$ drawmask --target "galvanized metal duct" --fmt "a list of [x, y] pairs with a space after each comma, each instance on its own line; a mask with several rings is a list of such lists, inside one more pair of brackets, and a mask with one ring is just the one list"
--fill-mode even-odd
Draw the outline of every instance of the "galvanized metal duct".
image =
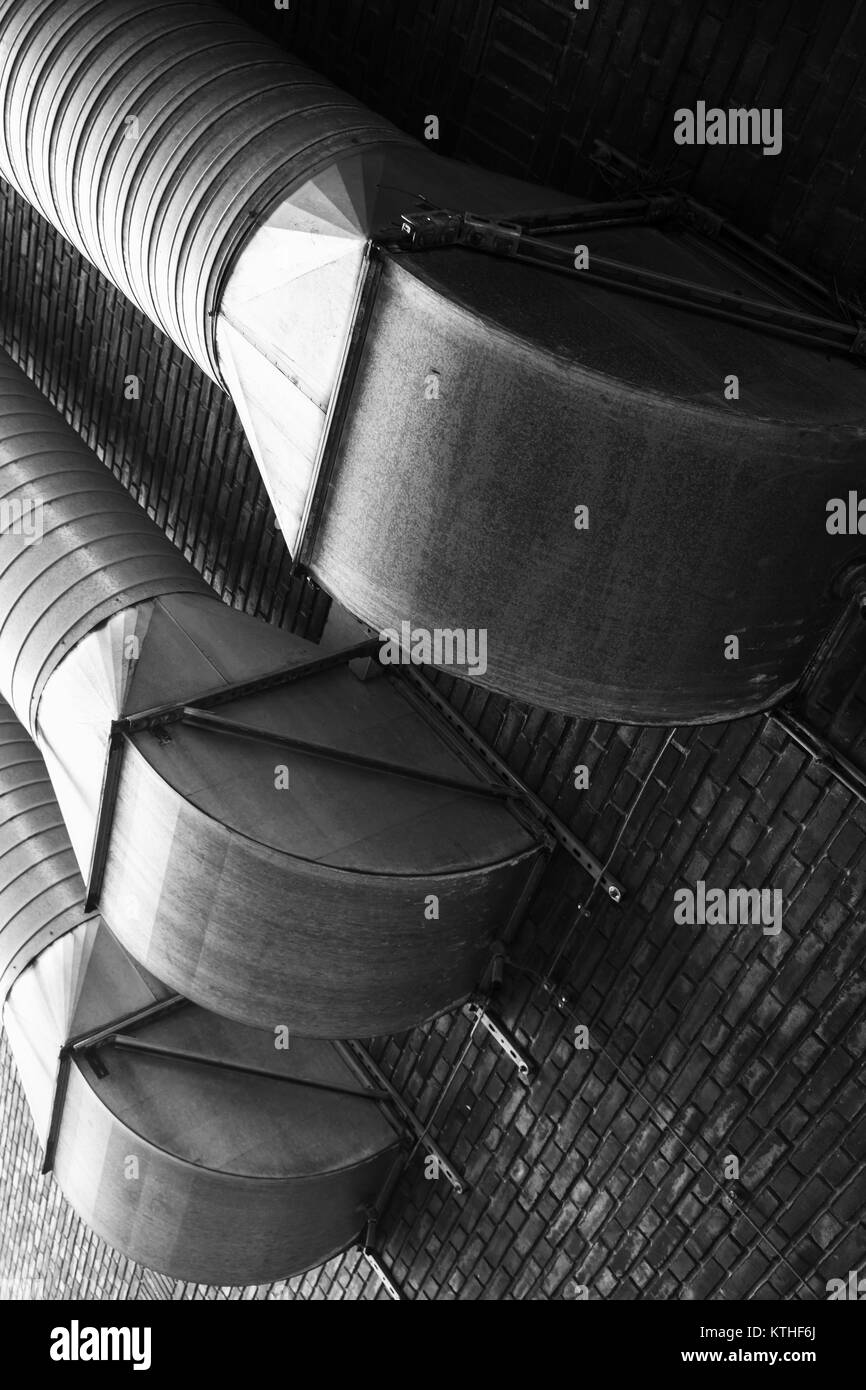
[[398, 1136], [380, 1105], [361, 1086], [332, 1043], [293, 1038], [289, 1049], [276, 1049], [274, 1036], [215, 1016], [177, 998], [124, 951], [97, 914], [85, 912], [84, 887], [43, 760], [7, 705], [0, 700], [0, 1011], [41, 1143], [62, 1191], [88, 1225], [124, 1255], [176, 1278], [217, 1284], [267, 1282], [318, 1265], [353, 1242], [365, 1226], [365, 1210], [379, 1198], [398, 1155]]
[[[679, 723], [731, 718], [773, 705], [794, 687], [839, 608], [833, 578], [859, 551], [859, 538], [826, 534], [826, 504], [858, 487], [865, 448], [861, 378], [811, 350], [601, 287], [460, 249], [366, 259], [371, 237], [420, 203], [506, 219], [581, 202], [432, 156], [214, 8], [137, 0], [0, 0], [0, 170], [231, 392], [291, 549], [339, 602], [377, 630], [486, 631], [485, 666], [440, 662], [484, 686], [564, 712], [625, 721]], [[700, 251], [688, 238], [628, 229], [587, 235], [592, 251], [747, 296], [774, 297], [759, 279]], [[728, 375], [740, 378], [739, 400], [723, 398]], [[574, 528], [579, 506], [588, 507], [588, 526]]]
[[81, 638], [117, 613], [162, 595], [186, 593], [214, 600], [213, 592], [5, 354], [0, 352], [0, 669], [0, 686], [24, 725], [34, 733], [36, 709], [49, 678]]
[[526, 185], [440, 160], [215, 5], [137, 0], [0, 0], [0, 172], [206, 371], [231, 389], [292, 549], [308, 510], [370, 232], [390, 222], [419, 191], [501, 213], [538, 205], [539, 193]]
[[[488, 671], [466, 677], [553, 710], [625, 722], [676, 724], [733, 719], [773, 705], [792, 691], [844, 606], [833, 586], [842, 569], [865, 553], [862, 535], [827, 533], [828, 502], [862, 490], [866, 457], [866, 375], [853, 364], [812, 349], [551, 274], [457, 249], [386, 261], [310, 561], [311, 572], [353, 612], [382, 629], [398, 627], [410, 614], [416, 627], [487, 627]], [[714, 266], [689, 238], [631, 229], [584, 237], [600, 255], [749, 296], [756, 288], [732, 266]], [[724, 399], [729, 373], [737, 378], [740, 399]], [[435, 370], [438, 398], [431, 402], [424, 385]]]
[[7, 704], [0, 700], [0, 1006], [22, 971], [52, 942], [78, 926], [84, 918], [82, 881], [43, 759]]
[[[539, 838], [431, 719], [386, 679], [360, 682], [347, 667], [364, 631], [337, 611], [318, 647], [223, 606], [161, 533], [8, 359], [0, 356], [0, 690], [34, 734], [45, 756], [81, 872], [110, 927], [137, 960], [179, 993], [238, 1022], [324, 1037], [366, 1036], [398, 1030], [447, 1008], [471, 993], [489, 962], [492, 944], [514, 918], [539, 859]], [[217, 698], [241, 682], [219, 709], [183, 711], [205, 694]], [[130, 724], [132, 716], [168, 707], [162, 715]]]
[[246, 241], [255, 216], [287, 188], [344, 151], [389, 141], [406, 142], [396, 130], [214, 5], [158, 0], [39, 0], [5, 0], [0, 9], [0, 53], [4, 175], [91, 260], [212, 375], [218, 376], [210, 315], [215, 310], [217, 289], [234, 252]]

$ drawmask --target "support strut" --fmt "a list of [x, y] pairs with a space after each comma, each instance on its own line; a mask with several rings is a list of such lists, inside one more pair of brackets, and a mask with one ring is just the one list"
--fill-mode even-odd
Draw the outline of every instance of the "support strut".
[[[518, 223], [498, 222], [461, 212], [442, 209], [402, 215], [403, 249], [414, 252], [458, 246], [540, 267], [607, 288], [780, 337], [823, 350], [866, 357], [866, 325], [816, 315], [768, 301], [757, 300], [592, 253], [589, 268], [576, 268], [573, 249], [548, 243]], [[543, 228], [547, 236], [592, 229], [592, 217], [584, 225], [579, 218]], [[647, 222], [650, 209], [632, 215], [630, 221]], [[594, 225], [618, 225], [615, 216], [607, 215]], [[675, 209], [655, 203], [657, 218]]]
[[468, 1190], [468, 1183], [456, 1170], [400, 1094], [379, 1068], [367, 1050], [357, 1041], [343, 1042], [337, 1041], [335, 1045], [339, 1053], [361, 1079], [367, 1083], [371, 1077], [382, 1088], [387, 1092], [389, 1099], [405, 1124], [431, 1157], [436, 1159], [439, 1171], [445, 1176], [456, 1193], [460, 1195]]
[[[389, 1100], [389, 1094], [384, 1090], [371, 1088], [363, 1090], [305, 1079], [234, 1061], [207, 1057], [180, 1049], [161, 1046], [115, 1032], [101, 1039], [98, 1048], [112, 1047], [117, 1050], [146, 1056], [166, 1061], [175, 1061], [283, 1083], [300, 1088], [378, 1103]], [[95, 1049], [91, 1043], [87, 1048], [86, 1054], [90, 1061]]]
[[511, 791], [516, 806], [525, 805], [545, 831], [574, 858], [593, 880], [603, 887], [612, 901], [618, 904], [622, 901], [624, 893], [623, 885], [610, 873], [555, 814], [511, 769], [487, 742], [441, 695], [432, 681], [415, 666], [399, 667], [399, 675], [394, 678], [404, 680], [407, 686], [416, 690], [419, 699], [433, 705], [444, 719], [496, 774]]
[[114, 1021], [111, 1025], [79, 1035], [67, 1041], [60, 1050], [47, 1139], [41, 1173], [46, 1174], [52, 1170], [68, 1085], [69, 1074], [73, 1055], [91, 1048], [100, 1046], [119, 1026], [138, 1027], [189, 1002], [181, 995], [171, 995], [167, 999], [156, 1002]]
[[507, 799], [511, 794], [508, 789], [491, 782], [474, 783], [373, 757], [337, 749], [268, 730], [240, 723], [188, 706], [183, 712], [183, 722], [190, 726], [220, 734], [264, 742], [271, 746], [283, 747], [308, 756], [445, 788], [471, 795], [495, 799]]

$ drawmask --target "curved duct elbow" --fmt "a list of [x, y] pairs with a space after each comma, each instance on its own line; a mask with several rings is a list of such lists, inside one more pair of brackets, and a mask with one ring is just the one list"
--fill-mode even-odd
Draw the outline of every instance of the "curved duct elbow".
[[262, 1283], [316, 1266], [353, 1243], [365, 1226], [365, 1210], [379, 1198], [397, 1157], [398, 1135], [376, 1099], [361, 1084], [332, 1043], [291, 1038], [289, 1048], [276, 1048], [274, 1035], [229, 1022], [182, 1000], [133, 962], [96, 914], [85, 912], [83, 886], [44, 764], [8, 707], [0, 701], [0, 1011], [40, 1141], [62, 1192], [90, 1227], [128, 1257], [176, 1278], [205, 1283]]
[[457, 1003], [475, 988], [526, 887], [540, 853], [539, 838], [396, 680], [357, 680], [347, 662], [370, 639], [354, 622], [336, 613], [319, 648], [224, 606], [12, 363], [0, 355], [0, 505], [7, 519], [0, 536], [0, 689], [36, 737], [46, 760], [81, 872], [110, 927], [138, 961], [182, 995], [241, 1023], [324, 1037], [366, 1036], [400, 1030]]
[[[361, 620], [388, 632], [486, 631], [484, 669], [442, 655], [441, 664], [487, 687], [567, 713], [643, 723], [698, 722], [739, 716], [778, 702], [796, 683], [837, 612], [831, 578], [856, 554], [857, 537], [827, 536], [826, 505], [860, 484], [866, 424], [859, 379], [805, 347], [694, 314], [458, 247], [415, 255], [369, 254], [372, 239], [421, 205], [511, 220], [549, 207], [577, 212], [581, 201], [435, 157], [214, 7], [91, 0], [0, 0], [0, 171], [233, 395], [288, 543], [321, 584]], [[630, 227], [588, 234], [592, 253], [753, 298], [756, 280], [689, 238]], [[735, 372], [743, 399], [725, 402], [725, 382]]]

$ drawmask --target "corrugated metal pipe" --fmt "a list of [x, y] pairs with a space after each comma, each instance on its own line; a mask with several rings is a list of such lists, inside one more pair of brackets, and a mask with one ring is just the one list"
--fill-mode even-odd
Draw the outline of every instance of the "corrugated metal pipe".
[[397, 1031], [452, 1006], [475, 989], [502, 934], [516, 917], [541, 852], [538, 835], [473, 760], [407, 692], [398, 677], [361, 680], [349, 669], [367, 634], [337, 609], [318, 647], [223, 605], [156, 526], [5, 355], [0, 354], [0, 689], [44, 754], [89, 898], [136, 960], [192, 1001], [242, 1023], [317, 1037], [360, 1037]]
[[41, 1144], [61, 1190], [90, 1227], [127, 1257], [179, 1279], [218, 1284], [268, 1282], [320, 1264], [356, 1240], [365, 1225], [365, 1210], [379, 1200], [398, 1156], [398, 1135], [373, 1093], [363, 1089], [331, 1042], [293, 1038], [286, 1048], [271, 1034], [220, 1018], [180, 998], [132, 960], [98, 915], [85, 909], [84, 887], [44, 762], [8, 706], [0, 700], [0, 1012]]
[[[733, 718], [773, 705], [796, 685], [839, 609], [832, 578], [859, 553], [859, 536], [827, 533], [827, 504], [859, 487], [866, 447], [862, 377], [811, 347], [744, 327], [738, 305], [752, 298], [794, 308], [799, 303], [695, 238], [652, 227], [615, 227], [547, 239], [569, 252], [564, 274], [455, 246], [418, 252], [372, 249], [372, 240], [423, 207], [515, 221], [547, 209], [574, 221], [581, 200], [436, 157], [215, 6], [154, 0], [0, 0], [0, 172], [208, 372], [232, 392], [291, 551], [342, 605], [378, 632], [397, 633], [406, 650], [495, 690], [566, 713], [642, 723], [688, 723]], [[600, 257], [684, 282], [735, 296], [726, 319], [684, 311], [663, 280], [648, 298], [614, 291], [592, 278]]]

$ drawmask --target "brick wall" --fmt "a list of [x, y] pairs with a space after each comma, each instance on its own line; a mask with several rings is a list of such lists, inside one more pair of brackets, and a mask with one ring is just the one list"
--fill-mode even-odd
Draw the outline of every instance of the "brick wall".
[[[567, 725], [491, 701], [473, 717], [512, 723], [500, 746], [604, 862], [616, 843], [612, 866], [627, 888], [621, 908], [599, 894], [579, 922], [577, 905], [588, 891], [583, 873], [563, 857], [552, 867], [514, 953], [522, 969], [511, 973], [501, 1012], [542, 1066], [534, 1085], [525, 1090], [485, 1046], [450, 1106], [439, 1142], [467, 1167], [476, 1189], [464, 1204], [416, 1175], [403, 1188], [408, 1210], [393, 1207], [395, 1269], [422, 1296], [541, 1298], [567, 1296], [570, 1280], [587, 1283], [593, 1296], [620, 1298], [819, 1298], [840, 1267], [856, 1269], [864, 1254], [862, 1175], [866, 1123], [861, 1064], [866, 1033], [862, 900], [866, 878], [865, 811], [767, 719], [675, 732], [656, 763], [667, 734], [645, 730]], [[673, 890], [702, 878], [713, 885], [778, 886], [785, 895], [784, 927], [778, 938], [754, 928], [684, 927], [673, 924]], [[414, 1068], [395, 1042], [383, 1047], [409, 1088], [432, 1093], [435, 1039], [419, 1037]], [[577, 794], [561, 770], [578, 762], [594, 764], [591, 792]], [[569, 1004], [557, 1006], [538, 982], [562, 950], [551, 980]], [[593, 1048], [581, 1053], [571, 1044], [575, 1022], [588, 1024]], [[730, 1153], [741, 1159], [739, 1183], [723, 1181], [723, 1159]], [[644, 795], [634, 797], [653, 765]]]

